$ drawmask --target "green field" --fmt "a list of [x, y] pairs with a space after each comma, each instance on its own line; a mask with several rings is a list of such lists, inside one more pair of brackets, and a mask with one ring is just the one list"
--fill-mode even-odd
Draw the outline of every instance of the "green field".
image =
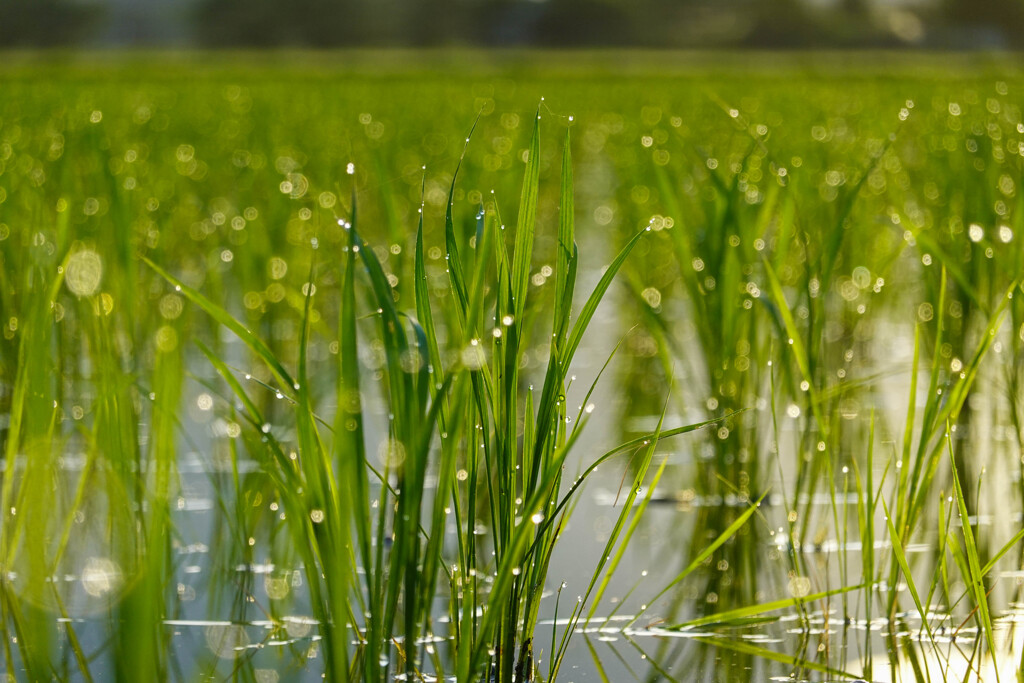
[[6, 56], [0, 71], [0, 445], [3, 450], [0, 605], [4, 668], [10, 680], [433, 680], [667, 680], [1012, 679], [1024, 658], [1019, 640], [1024, 496], [1024, 74], [1009, 57], [627, 53], [289, 53]]

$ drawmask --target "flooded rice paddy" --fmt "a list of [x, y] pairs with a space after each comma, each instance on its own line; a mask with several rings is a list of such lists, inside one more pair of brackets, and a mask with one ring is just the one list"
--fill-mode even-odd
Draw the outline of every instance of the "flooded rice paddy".
[[0, 70], [0, 441], [3, 445], [2, 590], [3, 668], [10, 680], [319, 680], [810, 681], [1013, 680], [1021, 666], [1024, 377], [1024, 127], [1021, 71], [1002, 61], [873, 60], [858, 67], [832, 57], [713, 64], [674, 54], [621, 59], [525, 55], [456, 69], [442, 56], [396, 62], [357, 55], [88, 60], [17, 58]]

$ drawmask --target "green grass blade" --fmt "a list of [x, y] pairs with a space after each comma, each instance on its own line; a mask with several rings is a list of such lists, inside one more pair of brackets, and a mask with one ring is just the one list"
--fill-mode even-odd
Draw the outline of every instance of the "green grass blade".
[[650, 227], [644, 227], [631, 238], [605, 270], [600, 280], [582, 308], [578, 317], [574, 324], [566, 342], [566, 350], [563, 356], [563, 362], [567, 365], [571, 362], [587, 328], [613, 279], [633, 249], [646, 232], [650, 231]]
[[[757, 510], [767, 494], [767, 490], [738, 517], [711, 543], [706, 546], [682, 571], [659, 591], [652, 599], [647, 602], [649, 606], [662, 597], [669, 591], [702, 565], [718, 549], [737, 533]], [[646, 610], [641, 609], [628, 625], [635, 623]]]
[[691, 630], [718, 623], [729, 623], [734, 621], [762, 615], [771, 612], [815, 602], [861, 589], [863, 585], [859, 584], [840, 588], [828, 590], [801, 597], [787, 598], [760, 604], [737, 608], [690, 620], [666, 627], [665, 630]]
[[1024, 528], [1022, 528], [1005, 544], [1003, 545], [981, 569], [981, 575], [984, 576], [988, 575], [1002, 557], [1003, 557], [1019, 542], [1024, 538]]
[[[963, 578], [969, 583], [969, 589], [977, 609], [977, 617], [990, 653], [994, 657], [997, 651], [995, 644], [994, 634], [987, 593], [977, 545], [962, 489], [947, 425], [946, 442], [952, 474], [955, 500], [959, 516], [969, 569], [969, 575]], [[998, 667], [995, 667], [997, 683], [999, 679]]]
[[[644, 451], [635, 469], [635, 473], [632, 483], [622, 504], [622, 509], [612, 529], [589, 585], [584, 594], [582, 605], [585, 605], [593, 592], [593, 599], [586, 617], [585, 624], [591, 620], [616, 568], [621, 561], [629, 538], [632, 534], [646, 505], [642, 504], [634, 513], [633, 504], [643, 484], [658, 443], [668, 405], [667, 400], [661, 414], [655, 434]], [[654, 487], [664, 470], [665, 460], [657, 471], [654, 480], [648, 489], [645, 501], [649, 500]], [[628, 518], [633, 514], [632, 524], [627, 528], [617, 552], [612, 557], [612, 551], [619, 542], [619, 537]], [[604, 578], [597, 584], [598, 576], [604, 571]]]
[[[772, 297], [783, 320], [785, 329], [788, 336], [788, 342], [803, 379], [807, 381], [813, 391], [814, 384], [810, 369], [807, 353], [803, 343], [802, 336], [786, 300], [782, 286], [774, 269], [768, 261], [764, 261], [764, 267], [769, 283]], [[812, 404], [816, 403], [812, 395]]]
[[216, 304], [196, 290], [183, 283], [146, 257], [139, 257], [155, 272], [171, 284], [188, 299], [198, 306], [219, 323], [234, 333], [260, 358], [266, 363], [281, 386], [279, 390], [287, 395], [294, 397], [294, 381], [289, 373], [261, 339], [231, 315], [222, 307]]
[[729, 650], [739, 653], [754, 656], [763, 659], [780, 663], [798, 670], [814, 671], [828, 676], [830, 680], [841, 678], [861, 680], [859, 675], [796, 656], [774, 651], [754, 643], [734, 639], [699, 636], [694, 640], [711, 645], [716, 648]]
[[511, 275], [512, 297], [514, 308], [515, 325], [522, 330], [523, 317], [529, 284], [529, 275], [531, 266], [537, 205], [540, 162], [539, 143], [539, 125], [540, 117], [539, 112], [534, 120], [533, 131], [528, 149], [526, 166], [519, 206]]
[[890, 538], [893, 554], [900, 569], [903, 574], [915, 605], [920, 616], [922, 625], [933, 645], [935, 645], [934, 636], [929, 621], [929, 614], [921, 599], [910, 567], [904, 551], [904, 542], [896, 528], [887, 505], [883, 499], [882, 503]]
[[575, 214], [573, 176], [571, 156], [570, 129], [566, 129], [561, 176], [561, 195], [559, 207], [559, 225], [555, 273], [554, 336], [557, 345], [561, 346], [567, 330], [570, 317], [573, 292], [575, 284], [575, 265], [577, 261], [577, 251], [575, 243]]
[[423, 329], [427, 340], [430, 366], [433, 370], [435, 382], [440, 383], [444, 381], [444, 373], [437, 341], [437, 333], [431, 308], [425, 264], [425, 250], [423, 242], [423, 219], [420, 213], [416, 237], [414, 273], [415, 285], [415, 306], [419, 322]]

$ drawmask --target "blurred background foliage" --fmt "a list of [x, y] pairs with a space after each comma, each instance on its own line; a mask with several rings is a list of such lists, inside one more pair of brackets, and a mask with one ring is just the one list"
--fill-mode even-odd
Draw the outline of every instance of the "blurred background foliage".
[[86, 5], [58, 0], [0, 0], [0, 47], [38, 46], [42, 47], [74, 44], [88, 38], [107, 15], [102, 6], [97, 4]]
[[514, 46], [688, 48], [859, 48], [1018, 49], [1024, 46], [1024, 0], [291, 0], [5, 0], [0, 0], [0, 48], [35, 46], [139, 46], [236, 48], [279, 47], [337, 48], [351, 46]]

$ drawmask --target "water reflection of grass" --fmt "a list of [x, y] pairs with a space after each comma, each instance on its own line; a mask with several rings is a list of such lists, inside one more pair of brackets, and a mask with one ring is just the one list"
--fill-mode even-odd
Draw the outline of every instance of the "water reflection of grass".
[[[966, 70], [953, 79], [851, 77], [841, 84], [794, 74], [791, 64], [773, 76], [689, 74], [672, 83], [642, 69], [594, 81], [512, 67], [519, 80], [391, 74], [387, 82], [305, 71], [317, 88], [298, 88], [277, 69], [225, 65], [188, 82], [95, 69], [88, 80], [33, 81], [18, 65], [0, 109], [0, 410], [4, 423], [3, 605], [6, 667], [34, 679], [112, 671], [122, 679], [189, 677], [164, 619], [209, 621], [207, 670], [261, 680], [275, 670], [258, 644], [289, 649], [300, 667], [340, 680], [446, 670], [460, 677], [555, 675], [569, 641], [532, 639], [538, 621], [554, 612], [600, 623], [609, 612], [679, 625], [754, 618], [781, 598], [801, 620], [830, 604], [838, 622], [885, 617], [898, 636], [903, 612], [949, 611], [984, 661], [1000, 644], [1000, 616], [1019, 589], [995, 578], [996, 560], [1019, 567], [1019, 534], [979, 522], [980, 515], [1020, 509], [1021, 384], [1021, 115], [1010, 94], [1022, 83], [1011, 71]], [[592, 603], [576, 607], [548, 576], [576, 487], [561, 470], [572, 447], [585, 468], [595, 461], [580, 424], [605, 427], [616, 411], [651, 422], [640, 434], [604, 429], [629, 446], [613, 479], [623, 485], [598, 566], [583, 571]], [[655, 482], [689, 491], [690, 500], [732, 497], [737, 506], [700, 506], [657, 552], [673, 591], [645, 580], [623, 590], [616, 575], [647, 532]], [[194, 529], [186, 523], [182, 448], [201, 452], [215, 509]], [[600, 344], [590, 323], [613, 309], [596, 305], [618, 286], [615, 313], [634, 329], [610, 360], [602, 391], [586, 392], [622, 331]], [[762, 658], [795, 669], [840, 668], [825, 635], [826, 655], [741, 650], [736, 671]], [[684, 666], [676, 639], [666, 638], [653, 657], [667, 673]], [[683, 445], [658, 439], [681, 432], [670, 425], [715, 422]], [[293, 616], [313, 614], [320, 625], [317, 642], [297, 633]], [[560, 155], [537, 138], [572, 128]], [[873, 643], [865, 632], [859, 674], [871, 675]], [[783, 501], [780, 510], [749, 507], [769, 489]], [[76, 624], [107, 612], [100, 638]], [[62, 569], [74, 591], [44, 580]], [[466, 153], [464, 129], [483, 111]], [[262, 619], [272, 625], [261, 636], [243, 626]], [[930, 554], [901, 550], [934, 540]], [[545, 93], [538, 125], [531, 107]], [[939, 649], [935, 633], [918, 647]]]

